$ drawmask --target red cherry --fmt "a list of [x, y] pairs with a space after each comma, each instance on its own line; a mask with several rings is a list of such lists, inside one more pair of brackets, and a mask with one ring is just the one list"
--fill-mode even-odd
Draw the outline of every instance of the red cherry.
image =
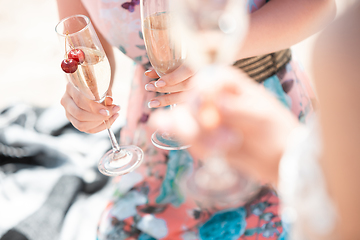
[[76, 60], [80, 64], [84, 62], [85, 58], [85, 56], [84, 52], [80, 49], [73, 49], [71, 50], [70, 50], [68, 54], [68, 58]]
[[78, 66], [77, 68], [78, 62], [76, 60], [72, 59], [64, 59], [61, 64], [61, 67], [64, 72], [69, 73], [73, 73], [77, 70]]

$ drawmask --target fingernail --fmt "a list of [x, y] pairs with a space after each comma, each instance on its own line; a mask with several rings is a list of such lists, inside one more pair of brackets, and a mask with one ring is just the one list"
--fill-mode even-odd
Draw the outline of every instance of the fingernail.
[[117, 112], [116, 114], [114, 114], [111, 118], [115, 120], [116, 119], [120, 116], [119, 115]]
[[148, 107], [151, 108], [157, 107], [160, 106], [160, 102], [157, 100], [152, 100], [148, 103]]
[[156, 88], [157, 87], [163, 87], [167, 84], [163, 81], [161, 80], [157, 81], [155, 83]]
[[113, 107], [112, 112], [114, 113], [119, 111], [120, 110], [120, 106], [117, 105]]
[[156, 88], [155, 87], [153, 84], [146, 84], [145, 86], [145, 90], [150, 91], [155, 91]]
[[145, 71], [144, 75], [146, 75], [152, 71], [153, 70], [149, 70]]
[[99, 112], [101, 114], [105, 116], [110, 116], [110, 112], [109, 111], [105, 109], [101, 109]]

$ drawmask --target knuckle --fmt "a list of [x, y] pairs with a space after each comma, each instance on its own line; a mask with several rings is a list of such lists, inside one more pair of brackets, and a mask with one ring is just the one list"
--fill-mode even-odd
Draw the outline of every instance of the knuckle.
[[65, 112], [66, 117], [69, 121], [70, 122], [73, 124], [70, 116], [68, 112]]
[[171, 98], [170, 95], [172, 94], [167, 94], [169, 95], [165, 95], [162, 100], [164, 101], [162, 101], [164, 106], [167, 106], [172, 104]]
[[80, 131], [85, 132], [89, 131], [88, 130], [88, 129], [85, 122], [77, 121], [77, 124], [73, 126], [76, 128]]
[[73, 100], [76, 106], [80, 106], [81, 104], [81, 102], [80, 97], [79, 99], [76, 95], [74, 98], [73, 96]]
[[66, 86], [66, 91], [69, 95], [70, 94], [72, 90], [72, 86], [70, 82], [68, 82]]
[[91, 129], [86, 132], [92, 134], [99, 132], [94, 129]]
[[86, 126], [85, 123], [78, 120], [72, 117], [71, 119], [68, 115], [67, 113], [66, 115], [67, 117], [73, 126], [78, 130], [82, 132], [86, 132], [87, 130], [88, 129], [84, 127]]
[[65, 95], [61, 98], [60, 103], [65, 109], [66, 102], [66, 98]]
[[86, 120], [85, 115], [83, 111], [84, 110], [81, 110], [77, 108], [73, 110], [73, 114], [72, 115], [77, 119], [80, 121], [82, 121]]
[[164, 93], [171, 92], [168, 88], [164, 87], [160, 87], [162, 88], [157, 88], [156, 91], [160, 93]]
[[93, 134], [96, 133], [100, 132], [105, 129], [105, 128], [104, 124], [100, 124], [100, 125], [91, 129], [88, 129], [87, 133]]
[[190, 79], [187, 79], [187, 80], [183, 82], [183, 84], [184, 90], [188, 90], [192, 89], [192, 83]]

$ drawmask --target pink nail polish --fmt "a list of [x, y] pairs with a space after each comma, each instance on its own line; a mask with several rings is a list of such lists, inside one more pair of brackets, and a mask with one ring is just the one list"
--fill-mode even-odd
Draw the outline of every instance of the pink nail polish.
[[155, 87], [153, 84], [146, 84], [145, 86], [145, 90], [150, 91], [155, 91], [156, 88]]
[[160, 81], [156, 81], [155, 84], [156, 87], [162, 87], [166, 86], [166, 82], [162, 81], [164, 80], [158, 80]]
[[109, 111], [105, 109], [101, 109], [99, 112], [100, 114], [106, 116], [110, 116], [110, 112]]
[[148, 107], [151, 108], [157, 107], [160, 106], [160, 102], [157, 100], [152, 100], [148, 103]]
[[114, 113], [120, 111], [120, 106], [117, 105], [113, 107], [112, 112]]

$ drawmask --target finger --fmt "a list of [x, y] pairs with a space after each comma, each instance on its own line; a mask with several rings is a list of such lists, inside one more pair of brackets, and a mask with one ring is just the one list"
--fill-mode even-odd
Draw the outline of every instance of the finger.
[[109, 106], [113, 104], [113, 98], [110, 96], [106, 96], [105, 101], [104, 99], [104, 104], [105, 106]]
[[181, 103], [185, 101], [184, 96], [185, 98], [185, 94], [181, 93], [173, 93], [169, 94], [166, 94], [155, 98], [150, 100], [150, 102], [148, 102], [148, 107], [150, 108], [154, 108], [163, 107], [175, 104], [177, 104]]
[[81, 94], [81, 92], [70, 83], [68, 83], [66, 87], [66, 92], [79, 108], [83, 108], [82, 109], [90, 112], [93, 109], [89, 106], [95, 102], [85, 97], [85, 95]]
[[73, 100], [68, 94], [66, 91], [65, 93], [61, 100], [61, 104], [64, 108], [67, 113], [69, 113], [75, 118], [80, 121], [102, 121], [107, 119], [111, 116], [116, 113], [120, 110], [120, 107], [114, 105], [111, 111], [106, 111], [108, 110], [102, 109], [99, 113], [101, 114], [90, 112], [78, 107]]
[[[86, 111], [78, 107], [71, 98], [68, 98], [64, 99], [63, 104], [66, 105], [66, 112], [73, 116], [75, 118], [79, 121], [97, 122], [109, 119], [112, 116], [109, 111], [101, 111], [100, 114], [95, 114], [91, 112]], [[117, 108], [112, 110], [112, 113], [116, 113], [119, 109]]]
[[[82, 132], [89, 133], [96, 133], [102, 131], [107, 128], [106, 127], [104, 121], [92, 122], [84, 121], [80, 121], [72, 116], [71, 114], [67, 113], [66, 115], [69, 120], [75, 128]], [[117, 113], [107, 120], [108, 122], [108, 126], [110, 127], [118, 117], [120, 115]]]
[[118, 113], [114, 114], [111, 118], [109, 118], [106, 124], [104, 122], [100, 125], [88, 131], [88, 133], [95, 133], [100, 132], [104, 130], [108, 127], [110, 128], [115, 121], [119, 116], [119, 114]]
[[145, 73], [145, 77], [146, 76], [150, 78], [159, 78], [159, 77], [155, 70], [154, 69], [150, 69], [150, 70], [145, 71], [144, 75]]
[[[78, 107], [88, 112], [89, 112], [100, 115], [107, 116], [111, 116], [117, 112], [120, 108], [121, 107], [115, 105], [105, 106], [102, 104], [94, 101], [87, 98], [82, 94], [70, 83], [68, 83], [66, 89], [66, 91], [72, 100], [76, 105]], [[64, 105], [65, 109], [67, 109]]]
[[184, 65], [182, 65], [174, 71], [170, 73], [163, 76], [155, 82], [156, 87], [160, 87], [171, 86], [178, 84], [183, 81], [189, 78], [194, 74], [192, 70], [186, 66]]
[[154, 84], [157, 83], [154, 81], [149, 83], [145, 85], [145, 89], [148, 91], [153, 91], [163, 93], [172, 93], [186, 91], [191, 90], [194, 86], [193, 81], [192, 83], [191, 78], [189, 78], [184, 81], [172, 86], [158, 87]]
[[67, 118], [72, 124], [75, 128], [82, 132], [90, 133], [90, 130], [95, 128], [103, 123], [103, 121], [82, 121], [77, 119], [77, 118], [70, 114], [71, 113], [66, 112], [66, 116]]

